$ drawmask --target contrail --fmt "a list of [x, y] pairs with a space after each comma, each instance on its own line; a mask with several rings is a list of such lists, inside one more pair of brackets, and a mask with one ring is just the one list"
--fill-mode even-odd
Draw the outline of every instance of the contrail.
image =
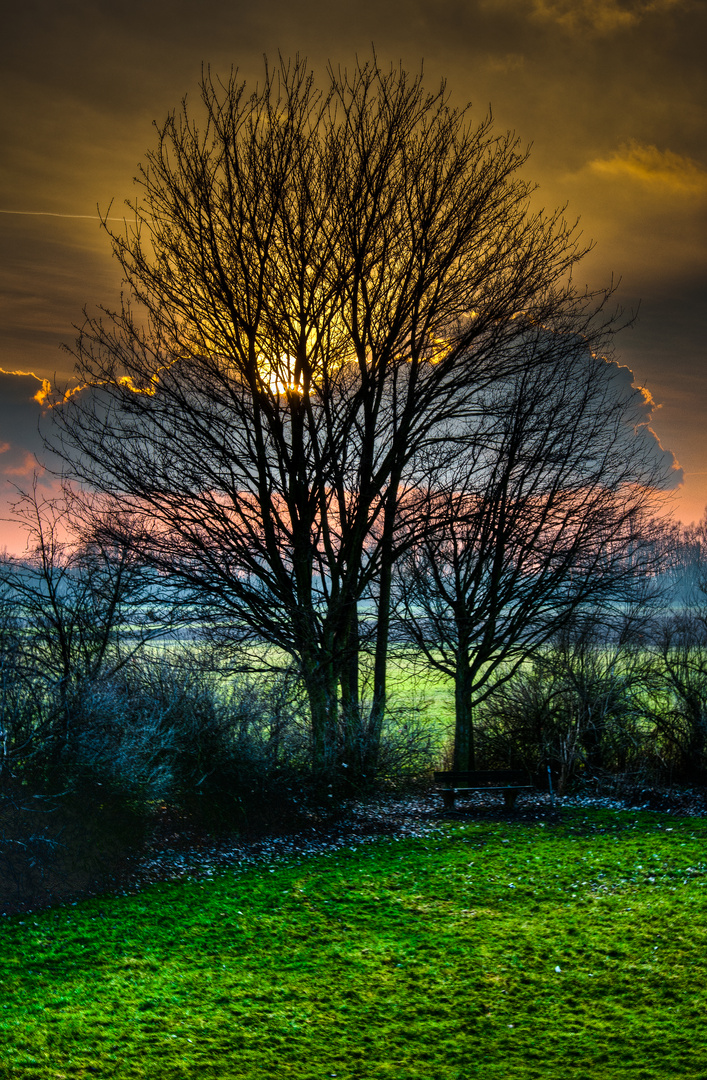
[[0, 214], [27, 216], [49, 216], [57, 218], [80, 219], [100, 221], [100, 220], [115, 221], [121, 221], [129, 223], [136, 223], [136, 219], [127, 219], [123, 217], [110, 217], [103, 219], [98, 215], [72, 214], [60, 213], [44, 211], [28, 211], [0, 209]]

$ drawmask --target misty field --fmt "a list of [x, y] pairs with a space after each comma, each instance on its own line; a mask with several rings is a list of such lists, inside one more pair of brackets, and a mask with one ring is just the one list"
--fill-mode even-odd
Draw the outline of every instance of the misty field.
[[557, 824], [472, 821], [443, 824], [435, 834], [413, 840], [377, 842], [312, 858], [151, 888], [142, 894], [103, 898], [4, 921], [1, 940], [0, 1077], [17, 1078], [250, 1078], [448, 1080], [477, 1078], [707, 1078], [707, 953], [705, 820], [641, 813], [571, 810]]

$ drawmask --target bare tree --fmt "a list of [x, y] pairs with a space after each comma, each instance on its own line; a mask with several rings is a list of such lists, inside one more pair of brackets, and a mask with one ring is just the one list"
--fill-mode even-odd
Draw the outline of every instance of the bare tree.
[[73, 724], [80, 722], [85, 696], [100, 680], [109, 681], [151, 641], [168, 633], [174, 621], [171, 605], [154, 574], [139, 562], [131, 545], [80, 531], [81, 523], [72, 518], [72, 498], [42, 499], [35, 485], [32, 490], [21, 494], [15, 505], [15, 518], [27, 529], [27, 553], [22, 556], [4, 556], [0, 563], [1, 610], [6, 614], [0, 625], [0, 654], [2, 658], [2, 697], [0, 701], [0, 736], [4, 729], [12, 745], [5, 745], [0, 765], [14, 757], [29, 761], [34, 755], [59, 758], [74, 738]]
[[658, 565], [654, 516], [674, 462], [640, 420], [643, 394], [626, 384], [626, 371], [590, 354], [582, 341], [568, 342], [549, 333], [532, 340], [533, 362], [497, 386], [467, 448], [452, 470], [435, 472], [435, 486], [428, 492], [430, 516], [442, 523], [427, 531], [397, 563], [395, 585], [398, 638], [421, 649], [429, 666], [453, 678], [455, 689], [455, 769], [474, 768], [474, 707], [584, 610], [604, 604], [607, 621], [612, 607], [626, 605], [641, 593], [647, 602], [646, 584]]
[[[130, 543], [200, 597], [204, 612], [243, 641], [274, 644], [299, 663], [309, 698], [317, 757], [325, 765], [341, 709], [352, 725], [358, 724], [358, 606], [364, 594], [376, 595], [375, 692], [369, 732], [374, 751], [385, 704], [392, 569], [432, 452], [452, 451], [451, 432], [471, 431], [484, 391], [520, 363], [516, 342], [537, 326], [599, 342], [613, 325], [601, 313], [607, 294], [581, 294], [569, 273], [585, 252], [560, 213], [531, 213], [531, 186], [518, 175], [528, 156], [511, 133], [495, 135], [490, 115], [474, 126], [467, 111], [451, 108], [445, 88], [428, 95], [419, 76], [359, 63], [350, 74], [329, 70], [329, 86], [320, 93], [303, 61], [279, 65], [251, 95], [233, 72], [224, 84], [206, 74], [201, 83], [203, 127], [185, 104], [165, 120], [137, 180], [140, 194], [130, 211], [138, 223], [110, 236], [128, 289], [119, 309], [87, 317], [74, 350], [79, 381], [91, 389], [71, 395], [56, 412], [69, 474], [103, 495], [105, 524], [114, 506], [130, 524]], [[122, 528], [108, 524], [108, 535], [122, 536]]]

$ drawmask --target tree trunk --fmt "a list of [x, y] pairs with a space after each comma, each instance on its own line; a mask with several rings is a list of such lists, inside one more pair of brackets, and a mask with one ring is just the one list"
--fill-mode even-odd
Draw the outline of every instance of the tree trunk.
[[347, 626], [343, 657], [341, 676], [342, 719], [344, 731], [344, 761], [351, 777], [359, 775], [364, 770], [363, 735], [361, 721], [359, 691], [359, 630], [357, 606], [354, 601]]
[[472, 677], [467, 648], [459, 648], [457, 652], [455, 676], [455, 718], [454, 771], [469, 771], [475, 769], [475, 757], [472, 700]]
[[374, 771], [378, 763], [382, 728], [385, 712], [387, 692], [387, 663], [390, 627], [390, 607], [392, 580], [392, 554], [383, 556], [380, 577], [378, 614], [374, 666], [374, 685], [373, 698], [366, 749], [366, 770]]
[[328, 774], [334, 766], [337, 752], [337, 680], [333, 672], [333, 665], [322, 661], [321, 657], [308, 657], [303, 658], [303, 676], [309, 703], [312, 733], [312, 766], [315, 773]]

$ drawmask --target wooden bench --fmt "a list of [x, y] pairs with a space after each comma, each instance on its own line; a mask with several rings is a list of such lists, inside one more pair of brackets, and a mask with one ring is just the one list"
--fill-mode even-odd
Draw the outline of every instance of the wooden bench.
[[436, 789], [443, 797], [445, 809], [454, 809], [456, 795], [482, 791], [497, 791], [502, 792], [506, 808], [513, 809], [518, 792], [533, 789], [534, 785], [528, 783], [527, 775], [519, 770], [478, 770], [465, 772], [435, 772], [435, 782], [439, 785]]

